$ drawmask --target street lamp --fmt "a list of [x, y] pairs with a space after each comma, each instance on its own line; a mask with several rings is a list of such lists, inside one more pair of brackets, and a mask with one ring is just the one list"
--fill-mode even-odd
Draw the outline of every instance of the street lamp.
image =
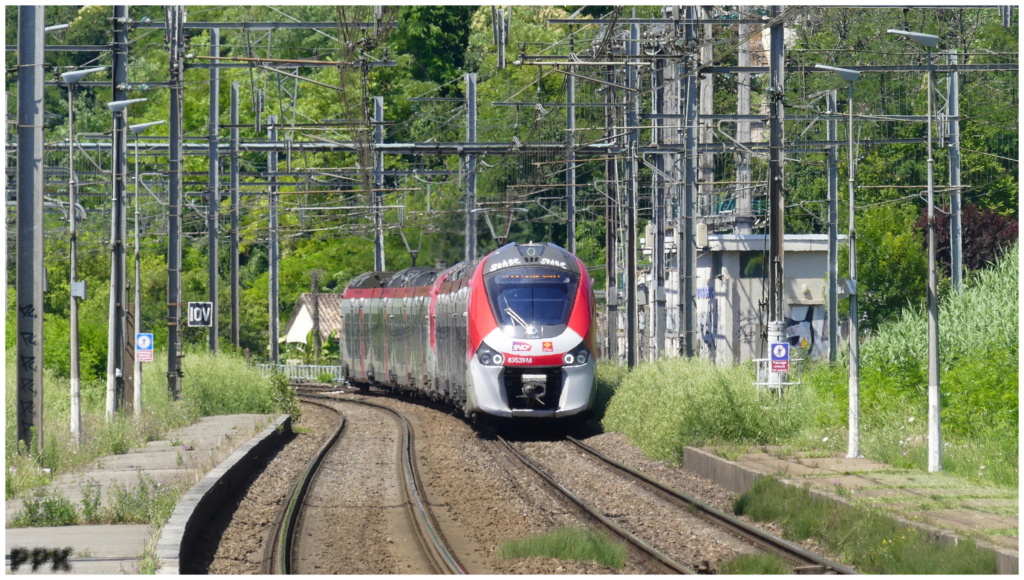
[[854, 84], [860, 77], [860, 71], [817, 64], [817, 68], [837, 73], [842, 79], [848, 81], [848, 131], [848, 187], [849, 209], [848, 241], [849, 247], [849, 318], [850, 322], [849, 351], [850, 356], [848, 385], [849, 397], [849, 421], [848, 458], [861, 457], [859, 446], [859, 348], [857, 284], [856, 239], [854, 191], [853, 105]]
[[75, 84], [87, 75], [105, 70], [106, 66], [66, 72], [61, 75], [68, 88], [68, 117], [69, 169], [68, 186], [70, 225], [70, 284], [71, 288], [70, 311], [70, 372], [71, 410], [70, 427], [76, 443], [80, 443], [82, 435], [80, 397], [81, 390], [80, 377], [80, 350], [78, 330], [78, 299], [85, 300], [85, 283], [77, 281], [77, 205], [73, 155], [74, 145], [73, 98]]
[[928, 472], [941, 471], [940, 387], [939, 360], [937, 280], [936, 265], [936, 226], [934, 212], [934, 162], [932, 150], [932, 96], [934, 80], [934, 72], [932, 62], [932, 49], [938, 47], [939, 37], [935, 35], [891, 29], [887, 32], [910, 38], [927, 49], [927, 181], [928, 272], [928, 398], [929, 423], [928, 428]]
[[[134, 236], [135, 247], [134, 256], [134, 315], [136, 334], [141, 330], [140, 251], [139, 237], [140, 237], [138, 196], [140, 183], [139, 178], [138, 157], [138, 135], [149, 128], [166, 122], [163, 120], [153, 122], [131, 125], [127, 128], [135, 138], [135, 178], [134, 199], [135, 205]], [[133, 376], [135, 382], [133, 408], [136, 416], [141, 415], [141, 404], [142, 382], [141, 365], [137, 352], [133, 362]]]
[[118, 395], [123, 392], [124, 379], [125, 321], [125, 250], [124, 241], [125, 220], [124, 203], [126, 160], [126, 145], [124, 136], [125, 122], [125, 110], [129, 105], [146, 101], [144, 98], [108, 102], [107, 105], [113, 116], [112, 145], [112, 206], [110, 243], [111, 253], [111, 275], [110, 282], [106, 413], [109, 422], [117, 408]]

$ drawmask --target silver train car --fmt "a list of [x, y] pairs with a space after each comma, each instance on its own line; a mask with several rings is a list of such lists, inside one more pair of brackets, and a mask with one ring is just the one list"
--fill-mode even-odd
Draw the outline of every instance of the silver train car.
[[594, 406], [594, 328], [595, 305], [592, 282], [582, 261], [554, 244], [508, 244], [478, 260], [460, 263], [442, 271], [421, 267], [392, 272], [367, 272], [352, 280], [342, 294], [341, 366], [347, 381], [364, 388], [374, 385], [417, 394], [454, 406], [467, 414], [507, 418], [582, 419], [589, 416]]

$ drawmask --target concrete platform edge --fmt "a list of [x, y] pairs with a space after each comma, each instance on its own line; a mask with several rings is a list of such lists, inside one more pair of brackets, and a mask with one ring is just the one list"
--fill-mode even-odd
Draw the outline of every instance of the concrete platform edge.
[[276, 448], [292, 433], [290, 415], [281, 415], [267, 428], [244, 444], [185, 493], [177, 504], [171, 516], [161, 530], [156, 549], [158, 574], [181, 574], [181, 563], [188, 560], [202, 524], [225, 497], [233, 491], [236, 485], [251, 474], [251, 467]]
[[[746, 492], [757, 478], [766, 475], [752, 470], [702, 449], [684, 447], [683, 464], [686, 469], [711, 480], [731, 491], [738, 494]], [[981, 549], [992, 551], [995, 555], [998, 574], [1019, 574], [1019, 559], [1018, 552], [999, 546], [995, 546], [979, 538], [975, 544]], [[942, 530], [926, 524], [909, 520], [896, 516], [892, 516], [895, 521], [928, 533], [945, 543], [955, 544], [961, 538], [949, 530]], [[840, 503], [849, 503], [840, 496], [812, 489], [812, 495]], [[799, 482], [778, 477], [779, 480], [788, 485], [800, 485]]]

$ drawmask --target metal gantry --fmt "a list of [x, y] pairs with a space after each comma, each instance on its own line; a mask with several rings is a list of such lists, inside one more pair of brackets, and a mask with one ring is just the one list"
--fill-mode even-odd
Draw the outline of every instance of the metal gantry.
[[[395, 64], [379, 52], [352, 48], [354, 38], [380, 38], [384, 22], [187, 22], [184, 7], [167, 7], [165, 22], [132, 22], [127, 8], [114, 10], [114, 100], [124, 100], [141, 86], [120, 73], [130, 30], [164, 29], [169, 49], [168, 79], [147, 81], [150, 89], [170, 92], [169, 138], [145, 138], [150, 149], [167, 155], [167, 271], [168, 390], [176, 397], [181, 387], [182, 228], [192, 204], [206, 200], [205, 234], [209, 250], [208, 294], [218, 313], [221, 180], [221, 158], [229, 158], [231, 325], [232, 344], [239, 346], [239, 216], [246, 199], [264, 198], [273, 216], [265, 235], [271, 247], [271, 269], [277, 271], [277, 201], [290, 195], [287, 189], [333, 192], [351, 217], [345, 230], [374, 240], [374, 267], [384, 270], [384, 239], [395, 226], [387, 218], [398, 182], [410, 173], [390, 168], [387, 158], [456, 159], [458, 165], [440, 173], [445, 180], [460, 177], [466, 260], [487, 244], [477, 240], [479, 214], [529, 215], [524, 206], [542, 213], [570, 250], [577, 250], [578, 229], [590, 219], [603, 219], [607, 285], [605, 354], [631, 365], [667, 353], [716, 358], [702, 340], [697, 313], [697, 259], [705, 250], [700, 232], [749, 234], [766, 231], [772, 236], [767, 271], [770, 276], [766, 313], [775, 330], [771, 341], [782, 337], [785, 312], [783, 293], [784, 161], [788, 155], [831, 152], [834, 173], [839, 136], [834, 117], [823, 139], [783, 138], [788, 123], [808, 123], [837, 114], [834, 96], [826, 113], [807, 113], [784, 101], [786, 76], [825, 72], [795, 63], [785, 67], [784, 27], [794, 13], [771, 6], [763, 18], [746, 8], [736, 13], [695, 7], [667, 8], [660, 18], [627, 17], [623, 8], [599, 18], [556, 19], [550, 25], [569, 25], [568, 42], [528, 54], [524, 46], [512, 66], [537, 68], [536, 99], [513, 95], [496, 104], [530, 124], [531, 132], [505, 136], [480, 138], [475, 73], [464, 76], [464, 97], [452, 99], [455, 123], [465, 123], [464, 142], [389, 142], [384, 98], [367, 94], [369, 69]], [[275, 58], [274, 30], [334, 31], [346, 47], [337, 60]], [[1016, 69], [1016, 64], [959, 63], [954, 54], [930, 70], [949, 75], [950, 176], [956, 217], [959, 191], [957, 108], [959, 73]], [[187, 68], [208, 69], [210, 105], [206, 136], [184, 135], [182, 109]], [[303, 120], [296, 105], [306, 84], [329, 86], [350, 102], [351, 120]], [[240, 111], [239, 82], [231, 83], [230, 140], [220, 141], [220, 71], [249, 70], [250, 110]], [[837, 193], [833, 183], [827, 219], [830, 237], [829, 350], [833, 359], [838, 328], [836, 317]], [[343, 153], [356, 160], [354, 168], [293, 168], [292, 155]], [[736, 75], [736, 113], [714, 110], [715, 75]], [[513, 160], [521, 181], [496, 192], [484, 177], [497, 159]], [[209, 31], [209, 56], [193, 56], [186, 48], [186, 30]], [[509, 42], [510, 14], [496, 9], [495, 38], [501, 56]], [[725, 27], [735, 31], [736, 66], [718, 64]], [[111, 143], [93, 137], [82, 139], [81, 154], [121, 148], [116, 129]], [[919, 65], [850, 66], [863, 74], [923, 71]], [[336, 66], [343, 80], [338, 87], [308, 77], [308, 70]], [[277, 360], [275, 275], [271, 278], [270, 356]], [[112, 267], [112, 303], [123, 309], [123, 270]], [[638, 245], [644, 220], [651, 222], [650, 271]], [[184, 172], [186, 156], [206, 156], [207, 174]], [[768, 76], [768, 88], [757, 94], [750, 84], [755, 75]], [[850, 109], [847, 134], [852, 172], [854, 112]], [[564, 78], [561, 93], [552, 93], [543, 78]], [[234, 39], [226, 56], [219, 43], [221, 29]], [[850, 243], [853, 256], [853, 181], [850, 177]], [[265, 170], [245, 162], [249, 153], [267, 160]], [[211, 351], [219, 350], [217, 322], [208, 336]], [[896, 141], [891, 139], [859, 139], [862, 148]], [[269, 82], [277, 87], [277, 106], [268, 106]], [[762, 97], [768, 108], [753, 113], [752, 96]], [[121, 169], [111, 171], [115, 199]], [[269, 134], [243, 140], [240, 130]], [[750, 43], [770, 38], [772, 44], [757, 50]], [[926, 119], [910, 115], [888, 119], [920, 122]], [[409, 214], [403, 210], [397, 227], [406, 227]], [[908, 138], [900, 142], [924, 144], [926, 139]], [[767, 139], [757, 124], [768, 122]], [[265, 114], [276, 109], [280, 122]], [[565, 118], [550, 113], [564, 107]], [[113, 233], [111, 246], [124, 236]], [[727, 179], [719, 166], [730, 166]]]

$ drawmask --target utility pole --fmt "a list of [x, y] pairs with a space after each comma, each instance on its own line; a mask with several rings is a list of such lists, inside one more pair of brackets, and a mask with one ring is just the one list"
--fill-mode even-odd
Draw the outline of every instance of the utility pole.
[[[628, 94], [627, 128], [628, 160], [629, 181], [626, 190], [627, 227], [626, 232], [626, 277], [625, 288], [627, 300], [627, 366], [631, 369], [636, 366], [638, 360], [637, 301], [637, 212], [639, 119], [640, 98], [638, 89], [638, 79], [636, 66], [631, 64], [626, 66], [627, 86], [634, 90]], [[631, 63], [639, 56], [639, 28], [637, 24], [631, 24], [628, 51]]]
[[[219, 245], [218, 240], [220, 195], [219, 184], [219, 126], [220, 76], [218, 67], [210, 67], [209, 119], [209, 147], [208, 162], [209, 166], [207, 227], [208, 231], [208, 288], [209, 300], [212, 304], [211, 323], [209, 330], [209, 349], [214, 354], [219, 353]], [[214, 27], [210, 32], [210, 56], [217, 59], [220, 55], [220, 30]]]
[[[828, 359], [830, 363], [836, 362], [837, 352], [838, 318], [838, 297], [837, 293], [838, 257], [838, 145], [828, 146], [827, 157], [828, 222], [828, 295], [827, 306], [828, 328]], [[827, 140], [831, 143], [837, 143], [837, 114], [836, 91], [830, 90], [826, 92], [827, 122]]]
[[576, 255], [576, 197], [577, 193], [576, 182], [576, 173], [575, 132], [576, 127], [575, 106], [576, 79], [574, 75], [578, 67], [572, 66], [566, 78], [566, 92], [567, 96], [566, 115], [566, 167], [567, 189], [567, 207], [566, 248], [571, 254]]
[[[279, 258], [278, 235], [278, 196], [277, 179], [278, 153], [276, 149], [271, 149], [268, 153], [268, 178], [270, 183], [269, 198], [269, 303], [270, 359], [276, 370], [279, 363]], [[276, 142], [278, 135], [277, 118], [273, 116], [268, 116], [268, 137], [271, 142]]]
[[951, 193], [950, 222], [950, 230], [952, 285], [954, 292], [961, 292], [963, 288], [962, 239], [961, 208], [961, 167], [960, 144], [959, 101], [959, 74], [956, 68], [958, 61], [958, 55], [956, 50], [950, 50], [947, 54], [947, 61], [953, 69], [947, 76], [948, 108], [949, 126], [949, 166]]
[[[465, 241], [466, 245], [465, 254], [465, 261], [470, 262], [476, 259], [477, 231], [476, 203], [477, 199], [477, 186], [476, 182], [477, 158], [475, 154], [469, 154], [464, 157], [466, 164], [466, 197], [465, 202], [466, 210]], [[476, 73], [465, 74], [466, 90], [467, 118], [467, 143], [475, 144], [477, 140], [477, 80]]]
[[84, 281], [78, 281], [77, 266], [77, 183], [75, 178], [74, 149], [75, 136], [74, 127], [74, 109], [73, 98], [75, 85], [87, 75], [104, 70], [106, 66], [62, 73], [63, 80], [67, 83], [68, 95], [68, 161], [69, 173], [68, 180], [70, 255], [69, 278], [71, 293], [69, 304], [70, 364], [70, 429], [77, 443], [81, 442], [82, 431], [81, 411], [80, 354], [78, 300], [84, 300], [86, 296]]
[[[714, 112], [714, 80], [712, 74], [698, 73], [700, 77], [699, 84], [699, 113], [698, 117], [699, 145], [711, 144], [714, 140], [712, 116]], [[699, 154], [698, 188], [700, 203], [696, 204], [713, 210], [715, 179], [714, 167], [715, 163], [715, 153], [708, 151]], [[700, 36], [700, 68], [714, 65], [714, 50], [713, 25], [706, 22], [702, 25], [703, 30]], [[709, 20], [713, 18], [712, 8], [708, 6], [702, 6], [697, 9], [702, 20]]]
[[[665, 284], [665, 272], [666, 250], [665, 246], [666, 202], [665, 188], [666, 184], [665, 161], [666, 153], [654, 157], [653, 186], [652, 193], [653, 197], [654, 243], [652, 250], [652, 263], [654, 274], [653, 303], [655, 307], [653, 319], [654, 333], [654, 342], [651, 354], [651, 360], [657, 359], [665, 350], [666, 301]], [[655, 145], [664, 143], [664, 119], [657, 117], [665, 113], [665, 99], [664, 76], [665, 59], [656, 59], [652, 72], [652, 86], [653, 90], [652, 101], [655, 117], [653, 124], [652, 139]]]
[[[769, 69], [769, 165], [768, 169], [769, 213], [769, 309], [768, 344], [785, 341], [783, 279], [784, 260], [783, 130], [784, 65], [784, 28], [778, 6], [770, 6], [769, 11], [771, 43]], [[769, 377], [782, 378], [778, 373], [769, 373]]]
[[113, 116], [112, 143], [112, 193], [110, 249], [111, 253], [108, 340], [106, 411], [107, 421], [111, 420], [115, 412], [124, 407], [126, 398], [125, 363], [125, 351], [128, 346], [125, 339], [126, 327], [126, 253], [125, 249], [126, 215], [125, 203], [127, 163], [126, 107], [130, 103], [127, 98], [127, 40], [128, 6], [115, 6], [113, 10], [114, 38], [112, 47], [113, 65], [112, 89], [113, 99], [108, 105]]
[[[680, 202], [680, 249], [679, 299], [680, 354], [686, 357], [693, 357], [695, 353], [694, 334], [694, 284], [696, 267], [695, 224], [695, 205], [697, 194], [697, 129], [698, 105], [697, 68], [690, 55], [684, 62], [686, 63], [681, 80], [684, 84], [685, 111], [683, 117], [685, 136], [684, 178], [683, 198]], [[696, 24], [696, 7], [685, 7], [686, 21], [684, 29], [686, 43], [697, 42]]]
[[230, 183], [230, 250], [229, 255], [230, 263], [231, 307], [231, 330], [232, 344], [236, 349], [240, 347], [240, 330], [239, 309], [240, 305], [239, 286], [239, 228], [238, 224], [240, 195], [239, 188], [239, 85], [236, 81], [231, 86], [230, 98], [231, 102], [230, 121], [231, 125], [230, 134], [230, 154], [231, 160]]
[[[735, 234], [753, 234], [752, 173], [749, 151], [739, 149], [736, 154], [736, 176], [737, 186]], [[750, 38], [752, 25], [742, 22], [748, 18], [748, 7], [740, 7], [738, 31], [740, 44], [738, 48], [737, 57], [739, 67], [750, 66]], [[751, 73], [740, 71], [737, 75], [737, 115], [750, 115], [751, 107]], [[738, 120], [736, 126], [736, 139], [741, 143], [749, 143], [751, 135], [750, 121]]]
[[44, 177], [43, 173], [44, 75], [44, 6], [18, 6], [18, 29], [17, 222], [17, 267], [16, 290], [17, 322], [17, 438], [30, 451], [34, 446], [37, 453], [43, 453], [43, 246], [44, 242], [43, 213]]
[[[135, 160], [134, 201], [134, 309], [133, 315], [134, 327], [137, 334], [142, 328], [141, 303], [141, 263], [140, 230], [139, 195], [140, 187], [139, 158], [139, 149], [138, 134], [153, 126], [164, 124], [164, 120], [128, 126], [128, 131], [135, 136]], [[133, 387], [132, 408], [136, 417], [141, 416], [142, 406], [142, 367], [137, 353], [133, 352]], [[133, 346], [138, 342], [133, 341]]]
[[181, 217], [183, 182], [182, 168], [183, 138], [182, 116], [184, 55], [183, 48], [183, 33], [185, 13], [183, 6], [170, 6], [167, 10], [170, 73], [169, 80], [170, 97], [169, 126], [169, 189], [168, 208], [167, 300], [168, 356], [167, 371], [169, 396], [174, 400], [178, 400], [181, 392], [181, 338], [180, 334], [181, 304], [181, 268], [182, 258], [181, 235]]
[[383, 123], [384, 119], [383, 102], [383, 96], [373, 97], [374, 109], [374, 141], [376, 146], [374, 154], [374, 190], [372, 194], [374, 213], [375, 235], [374, 234], [375, 263], [374, 267], [375, 271], [385, 271], [383, 212], [383, 153], [378, 146], [383, 143]]
[[[619, 192], [617, 174], [617, 161], [612, 155], [605, 158], [605, 171], [607, 194], [605, 217], [606, 221], [605, 248], [607, 325], [608, 351], [607, 358], [618, 363], [618, 342], [619, 316], [618, 275], [617, 264], [618, 232]], [[603, 93], [605, 102], [605, 139], [610, 140], [614, 134], [612, 128], [615, 124], [615, 108], [610, 105], [615, 102], [614, 87], [609, 86]], [[614, 78], [614, 67], [608, 66], [605, 72], [606, 78], [610, 83]]]
[[313, 324], [312, 335], [312, 345], [315, 364], [319, 364], [320, 360], [320, 354], [322, 346], [321, 341], [320, 328], [319, 289], [320, 276], [322, 271], [318, 269], [311, 272], [311, 296], [313, 300], [312, 311], [312, 320]]

